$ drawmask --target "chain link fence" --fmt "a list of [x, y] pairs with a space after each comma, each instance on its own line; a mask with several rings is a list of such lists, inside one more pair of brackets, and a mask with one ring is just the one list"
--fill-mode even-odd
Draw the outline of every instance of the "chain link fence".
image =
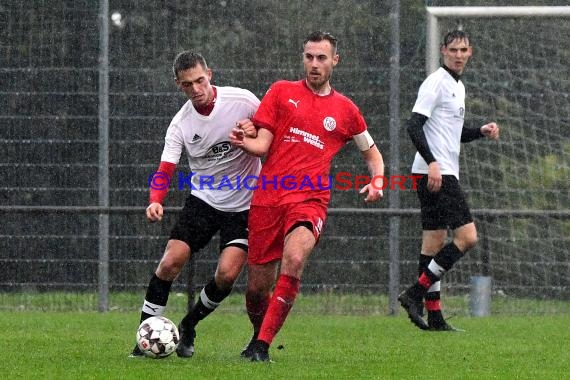
[[[157, 168], [168, 123], [186, 99], [175, 87], [170, 66], [177, 52], [190, 48], [203, 53], [213, 70], [213, 84], [246, 87], [261, 98], [270, 84], [277, 79], [297, 79], [303, 74], [300, 56], [303, 37], [311, 30], [325, 28], [340, 38], [341, 61], [331, 81], [337, 90], [351, 97], [362, 111], [387, 164], [387, 174], [408, 174], [414, 151], [403, 125], [411, 110], [418, 87], [425, 76], [425, 8], [423, 3], [403, 2], [398, 15], [400, 34], [394, 35], [394, 17], [390, 17], [393, 2], [377, 1], [303, 3], [275, 1], [177, 1], [165, 2], [110, 0], [107, 13], [94, 1], [36, 0], [3, 2], [0, 6], [0, 23], [3, 35], [0, 58], [0, 193], [3, 224], [0, 242], [0, 291], [5, 295], [35, 292], [70, 292], [79, 294], [105, 291], [141, 293], [161, 256], [176, 213], [187, 194], [172, 183], [164, 222], [149, 225], [143, 216], [148, 197], [147, 177]], [[511, 120], [516, 109], [513, 105], [506, 116], [500, 99], [490, 97], [500, 86], [515, 87], [518, 70], [504, 71], [515, 76], [511, 82], [500, 83], [489, 77], [482, 86], [477, 78], [486, 78], [494, 55], [475, 60], [465, 82], [473, 111], [468, 118], [468, 125], [487, 118], [516, 127], [517, 135], [506, 133], [500, 147], [469, 147], [464, 155], [462, 183], [472, 198], [482, 241], [444, 280], [444, 292], [460, 295], [467, 294], [471, 274], [490, 273], [503, 292], [511, 296], [569, 300], [569, 258], [568, 183], [562, 183], [543, 204], [532, 200], [543, 190], [528, 187], [515, 193], [521, 202], [510, 202], [507, 166], [494, 155], [498, 152], [504, 158], [524, 144], [525, 153], [517, 159], [530, 165], [533, 159], [554, 156], [554, 163], [544, 158], [539, 179], [549, 175], [552, 165], [568, 175], [569, 123], [567, 49], [558, 47], [551, 77], [559, 94], [557, 114], [544, 125], [534, 121], [535, 128], [524, 129], [524, 116]], [[333, 190], [331, 211], [322, 239], [309, 262], [303, 282], [303, 291], [390, 295], [415, 279], [421, 229], [414, 191], [395, 191], [379, 204], [365, 205], [357, 190]], [[108, 151], [101, 152], [101, 33], [102, 18], [108, 25], [108, 67], [107, 116]], [[347, 146], [334, 161], [330, 171], [367, 174], [364, 163], [354, 146]], [[204, 283], [215, 267], [217, 241], [196, 255], [193, 268], [197, 287]], [[518, 92], [538, 99], [548, 86], [537, 79]], [[477, 51], [487, 32], [483, 23], [470, 23]], [[108, 223], [107, 256], [101, 256], [101, 221]], [[509, 41], [519, 39], [518, 25], [503, 26]], [[550, 151], [534, 150], [529, 142], [545, 137]], [[544, 71], [539, 61], [529, 61], [529, 77]], [[186, 271], [174, 284], [174, 290], [186, 290], [188, 275]], [[542, 44], [549, 44], [551, 29], [539, 25]], [[498, 61], [508, 63], [508, 52], [499, 53], [491, 44], [480, 47], [498, 53]], [[390, 96], [398, 98], [400, 107], [391, 110]], [[396, 88], [390, 86], [395, 70], [400, 75]], [[242, 274], [235, 290], [243, 290], [246, 276]], [[183, 163], [176, 170], [187, 173], [191, 170]], [[102, 172], [109, 185], [101, 188]], [[537, 136], [542, 127], [551, 132]], [[108, 165], [101, 165], [101, 157], [106, 157]], [[492, 190], [485, 178], [492, 178]], [[390, 128], [397, 128], [391, 139]]]

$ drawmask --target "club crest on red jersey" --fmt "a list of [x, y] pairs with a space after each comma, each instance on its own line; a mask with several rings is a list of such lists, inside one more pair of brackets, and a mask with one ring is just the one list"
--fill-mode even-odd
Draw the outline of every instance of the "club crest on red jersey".
[[329, 132], [334, 130], [336, 127], [336, 121], [333, 117], [327, 116], [323, 121], [323, 123], [325, 130], [329, 131]]

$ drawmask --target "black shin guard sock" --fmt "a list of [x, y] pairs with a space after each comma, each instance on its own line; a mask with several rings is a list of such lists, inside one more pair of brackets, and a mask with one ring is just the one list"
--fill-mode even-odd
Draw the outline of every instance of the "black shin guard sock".
[[216, 303], [220, 303], [231, 293], [232, 289], [231, 287], [227, 289], [219, 289], [216, 283], [214, 277], [205, 285], [204, 289], [205, 293], [209, 300]]
[[231, 293], [232, 288], [223, 290], [218, 288], [213, 277], [206, 285], [201, 292], [192, 310], [184, 318], [181, 323], [184, 327], [194, 327], [198, 322], [206, 317], [215, 310], [220, 303]]
[[[163, 280], [157, 277], [154, 273], [150, 280], [149, 285], [147, 289], [145, 300], [150, 303], [162, 306], [166, 306], [172, 284], [172, 281]], [[143, 311], [141, 313], [141, 322], [153, 315], [151, 315]]]
[[427, 293], [426, 297], [426, 301], [435, 301], [440, 300], [440, 291], [431, 291]]
[[[427, 301], [432, 301], [432, 302], [436, 301], [440, 301], [440, 291], [431, 291], [426, 294], [425, 299]], [[428, 310], [429, 312], [434, 311], [432, 310]]]
[[456, 262], [463, 257], [463, 252], [459, 250], [459, 248], [452, 242], [443, 247], [443, 248], [434, 258], [435, 262], [440, 266], [446, 271], [449, 271]]
[[422, 274], [427, 268], [433, 257], [425, 255], [426, 254], [421, 254], [419, 255], [418, 266], [418, 276]]

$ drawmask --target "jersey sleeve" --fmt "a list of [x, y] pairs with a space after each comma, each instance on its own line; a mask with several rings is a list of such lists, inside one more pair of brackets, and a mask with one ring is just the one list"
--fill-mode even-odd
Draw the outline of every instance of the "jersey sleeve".
[[165, 142], [161, 158], [161, 161], [165, 162], [169, 162], [177, 165], [182, 154], [184, 147], [184, 140], [182, 132], [180, 127], [176, 124], [171, 124], [168, 129], [165, 138]]
[[359, 135], [367, 131], [367, 124], [365, 119], [362, 113], [358, 107], [353, 101], [346, 97], [342, 96], [339, 101], [335, 103], [334, 107], [344, 110], [343, 115], [343, 120], [348, 126], [345, 133], [347, 134], [347, 140], [352, 140], [354, 136]]
[[362, 114], [358, 108], [357, 106], [354, 106], [353, 116], [354, 122], [352, 125], [353, 127], [351, 133], [352, 136], [360, 134], [367, 130], [367, 124]]
[[425, 116], [429, 118], [436, 106], [439, 98], [439, 87], [438, 82], [434, 80], [435, 76], [430, 76], [423, 82], [419, 89], [417, 98], [414, 107], [411, 111]]
[[279, 91], [278, 83], [274, 83], [268, 90], [261, 101], [259, 107], [254, 115], [252, 120], [255, 126], [259, 128], [259, 127], [264, 128], [268, 130], [275, 135], [276, 131], [275, 131], [277, 115], [278, 111]]
[[248, 90], [244, 90], [245, 96], [249, 105], [251, 110], [249, 113], [249, 118], [251, 119], [259, 108], [260, 102], [259, 98], [254, 94]]

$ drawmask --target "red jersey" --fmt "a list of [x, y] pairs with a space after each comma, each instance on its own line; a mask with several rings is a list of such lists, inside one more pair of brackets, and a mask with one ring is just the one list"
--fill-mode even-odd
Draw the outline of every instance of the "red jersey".
[[328, 204], [332, 182], [329, 176], [331, 162], [339, 150], [355, 135], [364, 132], [367, 128], [365, 120], [357, 106], [345, 96], [333, 90], [326, 96], [317, 95], [309, 88], [304, 80], [294, 82], [280, 81], [273, 84], [267, 92], [253, 118], [253, 124], [268, 130], [273, 134], [273, 140], [262, 168], [252, 200], [253, 205], [273, 206], [304, 201], [309, 199]]

